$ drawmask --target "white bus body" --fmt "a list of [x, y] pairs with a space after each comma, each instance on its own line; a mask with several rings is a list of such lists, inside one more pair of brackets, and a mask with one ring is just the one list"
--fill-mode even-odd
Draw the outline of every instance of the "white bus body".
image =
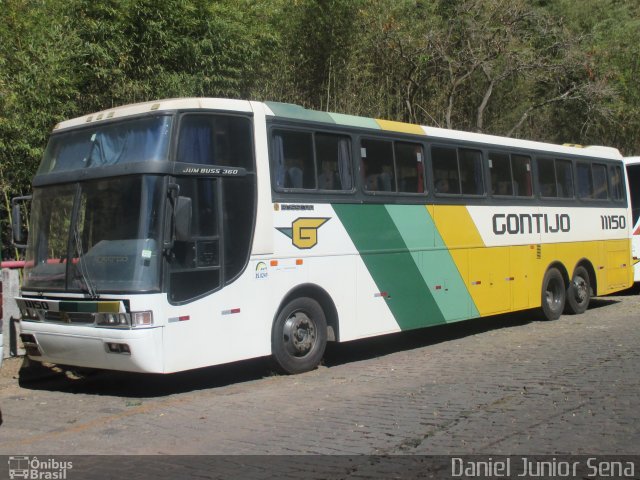
[[[160, 101], [121, 107], [63, 122], [56, 127], [35, 180], [25, 281], [20, 298], [22, 341], [32, 359], [67, 365], [140, 372], [168, 373], [270, 355], [290, 374], [315, 368], [321, 359], [326, 341], [344, 341], [541, 306], [546, 318], [557, 318], [565, 309], [580, 314], [587, 306], [591, 295], [612, 293], [631, 285], [629, 209], [621, 154], [611, 148], [577, 148], [312, 111], [291, 105], [232, 100], [191, 98]], [[438, 193], [436, 176], [455, 183], [453, 192]], [[321, 179], [322, 162], [333, 168], [332, 176]], [[440, 163], [440, 155], [453, 155], [453, 161]]]

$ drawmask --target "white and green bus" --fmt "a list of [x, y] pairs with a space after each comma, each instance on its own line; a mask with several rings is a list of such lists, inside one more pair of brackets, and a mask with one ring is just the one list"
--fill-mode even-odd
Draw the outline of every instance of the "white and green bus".
[[33, 184], [29, 234], [21, 298], [21, 339], [32, 359], [61, 364], [127, 371], [168, 373], [269, 355], [288, 374], [311, 370], [321, 362], [327, 341], [341, 342], [531, 308], [554, 320], [564, 312], [583, 313], [593, 295], [610, 294], [632, 284], [630, 206], [623, 159], [616, 149], [601, 147], [570, 147], [309, 110], [290, 104], [187, 97], [126, 106], [59, 123], [55, 126]]

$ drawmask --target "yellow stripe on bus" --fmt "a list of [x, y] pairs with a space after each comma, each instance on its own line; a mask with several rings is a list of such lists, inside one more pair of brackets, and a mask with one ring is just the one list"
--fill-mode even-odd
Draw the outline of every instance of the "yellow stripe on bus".
[[474, 222], [465, 206], [438, 205], [427, 208], [433, 217], [445, 247], [448, 249], [468, 289], [470, 295], [480, 315], [485, 316], [533, 306], [539, 301], [539, 293], [532, 297], [531, 288], [533, 283], [537, 284], [537, 275], [531, 275], [537, 252], [535, 246], [529, 245], [497, 247], [486, 247]]
[[518, 245], [498, 247], [486, 247], [466, 206], [435, 205], [426, 207], [432, 217], [440, 235], [442, 244], [437, 246], [448, 249], [478, 311], [481, 316], [523, 309], [540, 307], [542, 280], [548, 267], [555, 263], [561, 264], [566, 272], [567, 280], [571, 278], [578, 263], [587, 258], [591, 261], [599, 294], [605, 294], [630, 285], [632, 272], [627, 267], [631, 260], [630, 240], [617, 240]]
[[376, 123], [377, 122], [381, 129], [391, 131], [403, 133], [408, 133], [412, 134], [425, 135], [423, 128], [418, 125], [388, 120], [376, 119]]

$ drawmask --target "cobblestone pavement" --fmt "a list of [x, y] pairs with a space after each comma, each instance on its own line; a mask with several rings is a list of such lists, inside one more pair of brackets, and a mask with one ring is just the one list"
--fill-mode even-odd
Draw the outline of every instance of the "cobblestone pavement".
[[[0, 379], [0, 404], [5, 422], [0, 428], [0, 455], [129, 454], [452, 454], [640, 454], [640, 375], [640, 296], [630, 294], [593, 300], [591, 308], [583, 315], [563, 316], [556, 322], [537, 321], [535, 311], [503, 316], [333, 346], [327, 352], [324, 367], [299, 376], [274, 376], [264, 359], [164, 376], [150, 376], [109, 372], [86, 373], [48, 369], [45, 375], [27, 375], [26, 368]], [[5, 371], [16, 365], [15, 359], [2, 366]]]

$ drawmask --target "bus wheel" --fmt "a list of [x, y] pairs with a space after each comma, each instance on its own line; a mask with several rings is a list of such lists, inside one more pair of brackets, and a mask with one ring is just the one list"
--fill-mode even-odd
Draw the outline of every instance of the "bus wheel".
[[272, 355], [278, 368], [284, 372], [290, 374], [297, 374], [315, 369], [319, 364], [324, 354], [327, 340], [327, 328], [325, 315], [323, 309], [315, 300], [305, 297], [293, 299], [281, 309], [273, 326], [272, 335]]
[[585, 312], [589, 304], [591, 296], [591, 288], [589, 275], [586, 269], [579, 265], [575, 270], [566, 294], [566, 304], [565, 309], [567, 313], [576, 314], [581, 314]]
[[555, 320], [559, 318], [563, 311], [565, 303], [566, 293], [564, 282], [562, 275], [556, 268], [550, 268], [546, 273], [543, 280], [541, 304], [543, 314], [546, 320]]

